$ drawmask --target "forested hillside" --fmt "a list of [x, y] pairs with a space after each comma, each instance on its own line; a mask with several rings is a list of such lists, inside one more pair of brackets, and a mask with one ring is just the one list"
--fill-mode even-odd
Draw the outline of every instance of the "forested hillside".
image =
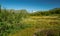
[[33, 16], [46, 16], [58, 14], [59, 16], [60, 12], [60, 8], [53, 8], [55, 9], [51, 9], [47, 11], [37, 11], [31, 14]]

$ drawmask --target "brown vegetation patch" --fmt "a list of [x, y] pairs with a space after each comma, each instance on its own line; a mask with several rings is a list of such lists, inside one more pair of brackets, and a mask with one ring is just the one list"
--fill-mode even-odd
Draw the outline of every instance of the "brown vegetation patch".
[[35, 36], [60, 36], [60, 30], [41, 30], [43, 31], [38, 31], [38, 32], [33, 35]]

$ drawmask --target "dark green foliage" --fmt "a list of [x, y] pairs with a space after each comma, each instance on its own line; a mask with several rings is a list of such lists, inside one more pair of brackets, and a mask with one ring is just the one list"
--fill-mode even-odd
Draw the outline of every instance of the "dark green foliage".
[[0, 14], [1, 12], [1, 4], [0, 6]]
[[[13, 11], [11, 9], [10, 12], [6, 9], [2, 9], [3, 10], [0, 14], [0, 36], [6, 36], [10, 33], [16, 32], [18, 30], [24, 29], [30, 26], [22, 24], [22, 22], [20, 22], [21, 20], [27, 17], [27, 11], [25, 10], [20, 10], [20, 13], [11, 12]], [[1, 11], [1, 7], [0, 10]]]

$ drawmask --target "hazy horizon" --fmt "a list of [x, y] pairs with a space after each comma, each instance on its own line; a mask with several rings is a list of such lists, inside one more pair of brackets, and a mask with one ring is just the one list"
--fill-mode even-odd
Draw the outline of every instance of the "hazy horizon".
[[1, 3], [2, 7], [5, 7], [7, 9], [13, 9], [18, 10], [25, 9], [31, 12], [32, 11], [38, 11], [38, 10], [42, 11], [45, 10], [43, 11], [48, 10], [54, 8], [60, 8], [60, 0], [0, 0], [0, 5]]

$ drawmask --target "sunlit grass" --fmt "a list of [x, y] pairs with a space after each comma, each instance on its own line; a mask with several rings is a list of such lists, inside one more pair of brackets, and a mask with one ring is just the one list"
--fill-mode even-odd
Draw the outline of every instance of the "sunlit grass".
[[[31, 25], [33, 27], [27, 28], [25, 29], [15, 33], [16, 34], [9, 35], [12, 36], [33, 36], [35, 32], [39, 31], [43, 29], [60, 29], [59, 25], [60, 27], [60, 20], [58, 20], [58, 18], [57, 17], [54, 18], [57, 18], [57, 19], [53, 19], [51, 18], [47, 19], [43, 17], [45, 19], [40, 18], [39, 20], [37, 17], [34, 17], [34, 20], [31, 16], [30, 18], [27, 18], [21, 21], [22, 23]], [[47, 18], [48, 18], [48, 17], [47, 16]]]

